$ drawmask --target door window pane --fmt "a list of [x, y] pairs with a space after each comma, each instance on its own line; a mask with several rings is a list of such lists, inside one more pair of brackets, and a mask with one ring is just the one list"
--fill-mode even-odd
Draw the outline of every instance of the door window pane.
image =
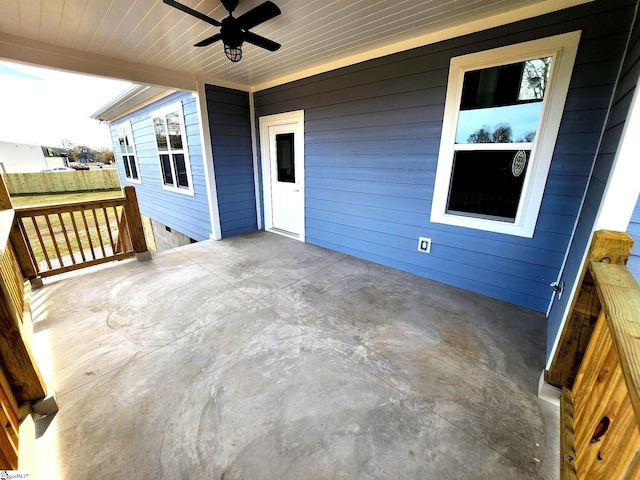
[[294, 138], [294, 133], [289, 133], [285, 134], [276, 134], [277, 175], [278, 181], [281, 182], [295, 183]]

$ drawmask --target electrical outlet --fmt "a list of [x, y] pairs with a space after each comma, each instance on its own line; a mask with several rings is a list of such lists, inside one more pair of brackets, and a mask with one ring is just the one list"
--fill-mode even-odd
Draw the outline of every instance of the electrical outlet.
[[419, 237], [418, 247], [418, 251], [420, 251], [426, 253], [430, 253], [431, 249], [431, 238]]

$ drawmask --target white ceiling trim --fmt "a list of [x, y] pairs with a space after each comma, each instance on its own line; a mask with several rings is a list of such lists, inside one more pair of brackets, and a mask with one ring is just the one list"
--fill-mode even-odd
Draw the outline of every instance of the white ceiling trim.
[[111, 122], [137, 110], [142, 107], [151, 104], [176, 92], [176, 90], [144, 85], [135, 85], [91, 115], [92, 118], [102, 121]]
[[252, 86], [251, 90], [255, 92], [340, 68], [427, 45], [500, 26], [530, 18], [550, 13], [590, 2], [595, 0], [546, 0], [543, 2], [467, 23], [463, 25], [445, 29], [416, 37], [412, 39], [373, 49], [365, 53], [350, 56], [291, 74], [266, 82]]

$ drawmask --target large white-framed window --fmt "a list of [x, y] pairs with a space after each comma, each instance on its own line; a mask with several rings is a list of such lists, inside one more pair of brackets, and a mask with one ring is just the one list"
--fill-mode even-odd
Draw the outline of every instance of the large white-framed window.
[[139, 170], [132, 130], [130, 122], [124, 122], [116, 127], [118, 139], [119, 148], [118, 155], [123, 163], [126, 180], [137, 183], [141, 183]]
[[430, 221], [525, 237], [533, 237], [579, 42], [581, 32], [572, 32], [538, 40], [457, 57], [451, 59], [442, 134]]
[[152, 112], [152, 117], [161, 174], [164, 189], [184, 194], [194, 195], [186, 133], [184, 122], [182, 103], [178, 102], [159, 110]]

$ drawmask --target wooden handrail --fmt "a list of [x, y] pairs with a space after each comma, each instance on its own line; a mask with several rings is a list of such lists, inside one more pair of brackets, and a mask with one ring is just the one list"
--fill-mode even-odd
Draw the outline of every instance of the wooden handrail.
[[640, 478], [640, 286], [625, 266], [601, 262], [590, 262], [588, 266], [589, 277], [598, 298], [598, 313], [596, 322], [572, 386], [563, 388], [561, 403], [561, 479], [566, 480], [619, 480]]
[[596, 280], [596, 286], [602, 307], [616, 351], [636, 418], [640, 420], [640, 287], [634, 277], [625, 266], [604, 264], [592, 262], [589, 269]]
[[[21, 248], [17, 248], [20, 262], [28, 279], [34, 276], [45, 277], [110, 261], [124, 259], [147, 251], [147, 247], [138, 206], [135, 190], [132, 186], [125, 186], [124, 197], [91, 201], [84, 201], [53, 205], [16, 208], [18, 231], [15, 235], [16, 244], [21, 244]], [[34, 267], [30, 270], [29, 263]]]
[[14, 209], [19, 216], [24, 217], [40, 215], [59, 214], [82, 210], [88, 210], [122, 206], [126, 203], [125, 197], [117, 197], [119, 198], [106, 199], [102, 199], [91, 201], [86, 201], [72, 202], [61, 204], [39, 206], [23, 207], [18, 207]]

